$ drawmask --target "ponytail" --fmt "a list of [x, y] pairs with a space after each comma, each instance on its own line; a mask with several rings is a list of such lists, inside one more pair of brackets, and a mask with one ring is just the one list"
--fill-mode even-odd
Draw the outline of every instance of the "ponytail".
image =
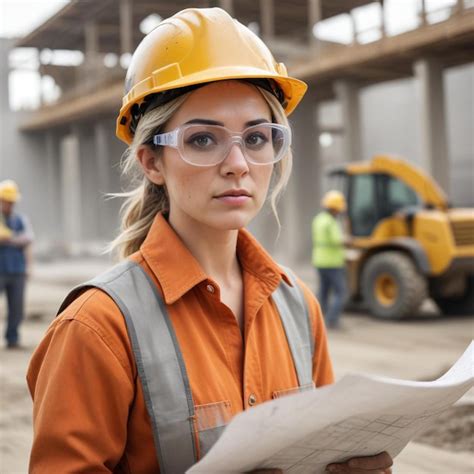
[[143, 243], [157, 213], [169, 211], [169, 202], [165, 186], [154, 184], [145, 176], [137, 159], [137, 151], [140, 146], [151, 141], [153, 134], [158, 133], [186, 99], [189, 94], [184, 94], [176, 99], [145, 114], [138, 123], [132, 143], [125, 152], [121, 160], [122, 176], [130, 180], [132, 189], [127, 192], [110, 194], [111, 197], [126, 198], [120, 210], [121, 222], [121, 232], [108, 246], [106, 251], [115, 253], [122, 259], [137, 251]]

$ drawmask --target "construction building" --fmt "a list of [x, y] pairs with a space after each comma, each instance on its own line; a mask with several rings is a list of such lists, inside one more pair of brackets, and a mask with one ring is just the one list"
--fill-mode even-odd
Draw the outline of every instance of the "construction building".
[[[153, 15], [165, 18], [186, 7], [222, 7], [244, 24], [254, 27], [280, 61], [285, 62], [290, 73], [310, 84], [307, 96], [290, 119], [293, 129], [294, 169], [290, 184], [279, 205], [282, 227], [280, 231], [269, 208], [250, 228], [270, 251], [284, 263], [310, 260], [310, 224], [324, 189], [323, 175], [326, 168], [339, 162], [368, 159], [376, 152], [396, 153], [417, 164], [432, 175], [457, 205], [474, 205], [473, 179], [474, 21], [474, 2], [467, 0], [452, 1], [433, 21], [434, 13], [426, 10], [426, 0], [421, 0], [416, 27], [398, 34], [388, 34], [385, 20], [388, 1], [354, 0], [202, 0], [198, 1], [124, 0], [73, 0], [23, 39], [1, 42], [0, 67], [4, 78], [8, 70], [8, 55], [12, 48], [29, 47], [42, 51], [67, 50], [80, 51], [85, 55], [82, 64], [75, 66], [40, 65], [40, 74], [54, 78], [62, 93], [55, 103], [41, 105], [37, 110], [13, 112], [8, 109], [8, 81], [2, 81], [1, 176], [15, 178], [23, 189], [23, 208], [29, 215], [37, 232], [37, 253], [59, 251], [74, 254], [97, 250], [117, 232], [120, 201], [105, 199], [105, 194], [121, 190], [119, 162], [125, 146], [115, 137], [115, 119], [121, 104], [127, 60], [144, 35], [140, 30], [141, 21]], [[350, 45], [319, 39], [315, 33], [321, 23], [343, 13], [354, 25]], [[354, 9], [374, 3], [380, 11], [380, 22], [370, 33], [374, 39], [368, 43], [354, 21]]]

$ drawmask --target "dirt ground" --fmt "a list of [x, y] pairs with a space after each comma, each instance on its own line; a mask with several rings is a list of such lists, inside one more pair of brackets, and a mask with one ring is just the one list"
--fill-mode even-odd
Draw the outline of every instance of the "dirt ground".
[[[330, 349], [338, 379], [347, 372], [362, 372], [413, 380], [433, 380], [443, 373], [462, 353], [473, 338], [474, 328], [474, 318], [451, 318], [441, 317], [433, 304], [426, 302], [420, 314], [406, 321], [400, 322], [377, 321], [362, 313], [344, 314], [342, 330], [329, 333]], [[25, 381], [25, 372], [32, 352], [44, 333], [58, 306], [68, 289], [78, 282], [84, 281], [108, 266], [108, 262], [93, 260], [72, 261], [37, 264], [28, 288], [27, 305], [27, 318], [22, 327], [23, 350], [14, 351], [0, 350], [0, 473], [5, 474], [27, 473], [28, 456], [32, 438], [31, 413], [31, 403]], [[461, 474], [474, 472], [474, 390], [470, 390], [458, 404], [444, 414], [422, 434], [409, 444], [395, 460], [394, 474], [419, 474], [438, 473]], [[311, 268], [304, 267], [297, 271], [310, 285], [314, 285]], [[0, 323], [4, 328], [5, 303], [0, 296]]]

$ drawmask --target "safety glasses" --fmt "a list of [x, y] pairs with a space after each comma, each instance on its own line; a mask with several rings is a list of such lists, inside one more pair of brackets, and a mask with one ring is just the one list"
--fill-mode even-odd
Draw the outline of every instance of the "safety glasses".
[[219, 125], [195, 124], [185, 124], [170, 132], [153, 135], [153, 144], [157, 146], [169, 146], [177, 149], [181, 158], [186, 162], [195, 166], [207, 167], [216, 165], [224, 161], [234, 145], [239, 145], [246, 160], [250, 163], [257, 165], [264, 165], [273, 164], [281, 160], [287, 152], [291, 144], [291, 133], [289, 128], [282, 125], [271, 123], [261, 123], [247, 128], [239, 134]]

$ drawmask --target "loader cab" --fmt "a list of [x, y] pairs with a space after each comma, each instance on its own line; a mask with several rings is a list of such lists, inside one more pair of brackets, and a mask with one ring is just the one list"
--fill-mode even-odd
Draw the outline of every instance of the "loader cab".
[[345, 196], [348, 204], [347, 213], [352, 237], [370, 237], [378, 223], [401, 209], [414, 209], [420, 206], [420, 199], [415, 192], [399, 179], [384, 173], [362, 173], [350, 174], [342, 169], [330, 172], [331, 189], [339, 189]]

